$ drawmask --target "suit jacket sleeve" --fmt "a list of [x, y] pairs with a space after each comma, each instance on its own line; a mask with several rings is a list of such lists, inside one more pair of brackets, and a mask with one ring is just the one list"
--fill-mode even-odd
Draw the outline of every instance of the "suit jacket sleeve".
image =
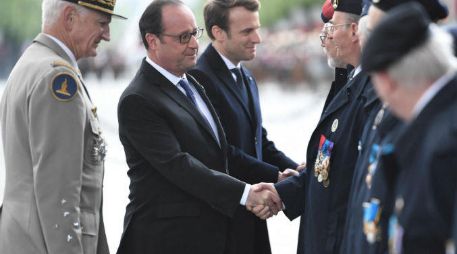
[[53, 77], [59, 73], [67, 73], [73, 76], [66, 68], [61, 67], [50, 70], [29, 94], [28, 117], [30, 124], [29, 134], [32, 159], [35, 196], [39, 219], [43, 232], [44, 240], [48, 253], [52, 254], [69, 253], [82, 253], [81, 230], [73, 227], [73, 222], [80, 222], [80, 201], [84, 148], [84, 134], [86, 111], [80, 89], [72, 100], [63, 102], [54, 98], [49, 87]]
[[[221, 213], [228, 216], [232, 216], [239, 205], [240, 200], [246, 184], [228, 175], [209, 168], [187, 151], [183, 151], [175, 133], [172, 124], [168, 122], [161, 109], [164, 105], [155, 104], [143, 97], [138, 95], [130, 95], [120, 100], [118, 115], [119, 124], [125, 130], [120, 130], [128, 141], [139, 154], [156, 170], [164, 177], [174, 185], [193, 196], [207, 203], [212, 207]], [[202, 149], [211, 149], [211, 147], [201, 148]]]

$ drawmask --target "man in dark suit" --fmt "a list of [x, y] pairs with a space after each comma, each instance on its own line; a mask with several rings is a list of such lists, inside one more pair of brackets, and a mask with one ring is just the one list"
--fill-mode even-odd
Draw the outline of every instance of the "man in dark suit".
[[372, 73], [375, 88], [380, 97], [389, 107], [394, 114], [407, 124], [393, 143], [393, 157], [395, 162], [389, 170], [394, 173], [389, 178], [390, 199], [394, 205], [390, 222], [389, 235], [390, 253], [449, 253], [447, 248], [452, 237], [452, 223], [455, 216], [455, 206], [457, 183], [457, 103], [457, 70], [456, 59], [453, 55], [453, 46], [451, 37], [444, 31], [430, 23], [430, 19], [421, 5], [411, 2], [390, 10], [374, 30], [366, 45], [362, 58], [362, 67]]
[[[258, 12], [260, 3], [255, 0], [212, 0], [207, 3], [204, 9], [205, 25], [212, 42], [198, 60], [197, 65], [190, 73], [204, 86], [207, 93], [218, 114], [227, 137], [228, 143], [237, 147], [236, 152], [242, 154], [247, 154], [272, 165], [271, 167], [260, 170], [238, 170], [229, 164], [229, 168], [234, 168], [229, 174], [248, 183], [271, 182], [276, 182], [288, 176], [298, 165], [275, 147], [274, 143], [267, 138], [267, 131], [262, 125], [262, 119], [257, 84], [251, 72], [241, 64], [241, 61], [252, 60], [256, 54], [256, 45], [261, 42], [259, 31], [260, 25]], [[237, 253], [252, 254], [256, 253], [261, 254], [271, 253], [266, 222], [257, 218], [254, 214], [248, 212], [244, 209], [240, 209], [232, 220], [230, 228], [230, 237], [234, 239], [234, 245], [230, 247]]]
[[262, 167], [266, 164], [248, 156], [233, 153], [233, 149], [227, 145], [224, 132], [217, 116], [203, 89], [193, 77], [184, 73], [195, 65], [198, 47], [197, 38], [201, 37], [202, 29], [198, 28], [191, 10], [179, 0], [156, 0], [149, 5], [143, 14], [139, 23], [141, 35], [147, 51], [147, 55], [135, 77], [120, 98], [118, 109], [120, 139], [124, 147], [129, 167], [128, 174], [131, 180], [130, 189], [130, 202], [127, 207], [124, 229], [118, 252], [131, 254], [144, 253], [162, 253], [236, 254], [230, 249], [232, 244], [228, 234], [230, 219], [243, 204], [251, 208], [258, 204], [266, 204], [261, 210], [265, 217], [278, 211], [281, 205], [274, 193], [266, 192], [260, 194], [250, 191], [251, 186], [228, 175], [233, 168], [249, 168]]

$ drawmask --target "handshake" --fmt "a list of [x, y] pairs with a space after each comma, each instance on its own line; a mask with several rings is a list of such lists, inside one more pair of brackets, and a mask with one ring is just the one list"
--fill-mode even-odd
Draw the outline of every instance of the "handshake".
[[[265, 220], [273, 216], [273, 215], [277, 215], [279, 211], [283, 210], [283, 204], [281, 199], [273, 184], [274, 183], [257, 183], [259, 184], [252, 185], [250, 190], [248, 196], [246, 204], [246, 209], [250, 211], [260, 218]], [[284, 170], [284, 172], [279, 172], [278, 181], [281, 181], [285, 179], [290, 176], [298, 175], [300, 171], [304, 169], [305, 165], [304, 163], [298, 166], [296, 170], [288, 169]]]
[[281, 200], [273, 184], [274, 183], [257, 183], [259, 184], [252, 185], [250, 190], [248, 196], [246, 203], [246, 209], [250, 211], [260, 218], [264, 220], [276, 215], [283, 209], [283, 205]]

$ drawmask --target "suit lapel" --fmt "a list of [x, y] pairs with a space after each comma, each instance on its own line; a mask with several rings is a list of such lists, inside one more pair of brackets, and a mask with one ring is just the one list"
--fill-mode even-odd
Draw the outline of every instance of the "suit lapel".
[[[233, 96], [242, 107], [244, 112], [250, 121], [253, 128], [255, 128], [255, 125], [249, 109], [247, 104], [246, 106], [243, 101], [240, 94], [236, 89], [237, 85], [230, 71], [226, 66], [219, 54], [210, 43], [207, 49], [208, 58], [210, 62], [210, 66], [214, 67], [216, 75], [222, 82], [221, 82], [225, 87]], [[248, 86], [251, 87], [250, 81]], [[243, 71], [241, 71], [242, 75], [243, 75]], [[247, 89], [251, 91], [251, 88]], [[243, 77], [246, 78], [246, 75]]]
[[[197, 80], [192, 76], [190, 74], [186, 74], [189, 81], [190, 79], [193, 84], [195, 84], [195, 87], [203, 100], [207, 106], [213, 118], [216, 125], [219, 136], [219, 139], [221, 147], [222, 147], [224, 151], [227, 145], [226, 140], [225, 133], [223, 129], [218, 116], [213, 106], [210, 101], [210, 100], [207, 96], [203, 86], [199, 84]], [[210, 133], [213, 133], [212, 129]]]
[[[196, 121], [212, 138], [219, 146], [219, 144], [211, 128], [204, 117], [200, 112], [195, 105], [193, 105], [185, 95], [173, 84], [155, 69], [148, 63], [144, 59], [141, 67], [143, 71], [148, 78], [153, 84], [158, 86], [164, 94], [168, 96], [172, 100], [189, 113]], [[194, 82], [194, 79], [191, 80]]]
[[250, 101], [252, 104], [252, 111], [251, 113], [249, 109], [250, 105], [246, 105], [242, 104], [245, 106], [245, 110], [247, 110], [252, 114], [248, 114], [251, 116], [250, 119], [253, 126], [256, 127], [256, 124], [260, 118], [259, 116], [260, 112], [259, 101], [259, 97], [257, 93], [256, 85], [254, 81], [254, 79], [250, 73], [242, 66], [241, 68], [241, 72], [244, 77], [245, 83], [247, 85], [248, 93], [248, 97]]

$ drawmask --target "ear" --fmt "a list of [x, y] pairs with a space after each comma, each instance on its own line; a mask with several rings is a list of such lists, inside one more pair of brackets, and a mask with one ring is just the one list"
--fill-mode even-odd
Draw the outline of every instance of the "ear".
[[351, 26], [351, 37], [353, 41], [358, 41], [359, 39], [358, 32], [358, 28], [359, 28], [357, 23], [352, 23]]
[[157, 35], [150, 33], [146, 33], [145, 38], [148, 44], [148, 49], [155, 50], [156, 50], [159, 39], [160, 40]]
[[227, 34], [223, 29], [216, 25], [214, 25], [213, 27], [212, 25], [211, 31], [216, 41], [225, 41], [227, 37]]
[[75, 7], [69, 5], [65, 7], [62, 13], [61, 19], [62, 17], [63, 19], [63, 23], [66, 30], [70, 31], [73, 29], [76, 22], [76, 18], [77, 12], [75, 8]]

